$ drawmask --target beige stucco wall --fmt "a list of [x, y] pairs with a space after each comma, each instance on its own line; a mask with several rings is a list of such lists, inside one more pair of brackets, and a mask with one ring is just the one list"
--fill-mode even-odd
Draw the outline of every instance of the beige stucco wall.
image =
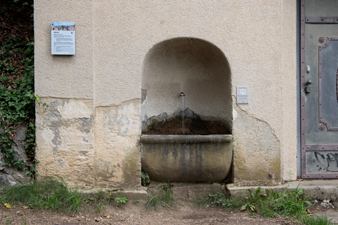
[[43, 102], [49, 105], [48, 110], [41, 105], [37, 107], [36, 114], [36, 136], [37, 148], [36, 159], [41, 162], [37, 164], [38, 176], [55, 176], [62, 177], [71, 188], [76, 186], [91, 189], [94, 185], [94, 167], [93, 163], [94, 155], [93, 147], [94, 143], [94, 133], [92, 100], [49, 98], [42, 98]]
[[[138, 137], [141, 127], [141, 109], [140, 105], [142, 76], [145, 57], [153, 46], [168, 39], [179, 37], [190, 37], [202, 39], [214, 45], [222, 51], [227, 59], [231, 69], [233, 105], [234, 163], [235, 182], [239, 185], [266, 183], [272, 184], [288, 178], [288, 172], [292, 179], [296, 178], [296, 58], [296, 2], [291, 0], [270, 0], [188, 1], [176, 0], [172, 1], [120, 0], [109, 1], [105, 0], [95, 0], [73, 1], [66, 0], [54, 1], [40, 0], [35, 2], [35, 55], [36, 93], [43, 98], [78, 100], [92, 100], [93, 124], [93, 144], [90, 151], [93, 156], [93, 174], [100, 175], [106, 170], [112, 172], [110, 177], [99, 176], [85, 185], [122, 186], [125, 179], [122, 164], [129, 160], [128, 174], [135, 179], [140, 173], [139, 156], [134, 152], [138, 147]], [[76, 23], [76, 56], [50, 56], [50, 21], [72, 21]], [[235, 105], [236, 86], [248, 86], [250, 91], [250, 102], [246, 105]], [[37, 139], [37, 155], [41, 160], [41, 165], [49, 165], [42, 156], [56, 146], [46, 142], [50, 139]], [[48, 117], [54, 117], [47, 109], [47, 113], [37, 114], [37, 120], [43, 121]], [[112, 141], [105, 140], [102, 133], [105, 128], [113, 135]], [[255, 129], [245, 126], [248, 120], [263, 131], [255, 133]], [[48, 125], [37, 127], [37, 136], [41, 136]], [[261, 178], [257, 179], [246, 174], [249, 170]], [[129, 129], [120, 129], [119, 126], [129, 126], [128, 122], [135, 124]], [[86, 145], [76, 141], [77, 149]], [[114, 125], [108, 123], [110, 117], [116, 121]], [[267, 165], [253, 168], [254, 163]], [[44, 166], [38, 166], [38, 172], [43, 171]], [[259, 144], [255, 144], [254, 133], [257, 137]], [[244, 136], [250, 138], [252, 142], [247, 142]], [[274, 137], [266, 142], [266, 137]], [[270, 176], [271, 172], [280, 174]], [[56, 10], [62, 4], [62, 10]], [[119, 154], [114, 158], [112, 154]], [[280, 163], [277, 167], [272, 165]]]
[[[93, 66], [94, 62], [93, 55], [93, 5], [92, 0], [73, 1], [65, 0], [51, 1], [39, 0], [34, 2], [34, 19], [35, 51], [35, 91], [39, 96], [44, 97], [70, 98], [83, 99], [93, 99]], [[51, 56], [51, 34], [50, 25], [52, 21], [71, 22], [75, 22], [76, 26], [76, 56]]]
[[282, 106], [283, 136], [281, 144], [282, 175], [285, 180], [291, 179], [295, 179], [297, 175], [297, 162], [296, 164], [297, 156], [296, 152], [297, 146], [297, 135], [296, 131], [297, 117], [296, 109], [297, 105], [296, 88], [296, 56], [297, 48], [294, 47], [296, 42], [296, 20], [296, 1], [282, 1], [283, 14], [282, 16], [283, 28], [281, 48], [282, 52], [281, 65], [282, 96], [283, 96]]

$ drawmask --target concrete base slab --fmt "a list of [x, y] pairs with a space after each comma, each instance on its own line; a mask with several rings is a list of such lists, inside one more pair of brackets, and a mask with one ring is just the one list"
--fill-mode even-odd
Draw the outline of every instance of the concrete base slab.
[[100, 191], [108, 192], [112, 192], [115, 196], [122, 196], [126, 197], [130, 200], [146, 200], [148, 196], [148, 191], [147, 193], [146, 188], [142, 189], [144, 190], [133, 190], [109, 189], [101, 189], [83, 190], [79, 190], [80, 192], [85, 193], [96, 193]]
[[[286, 183], [281, 185], [273, 186], [262, 186], [261, 189], [263, 193], [266, 189], [270, 190], [275, 189], [280, 191], [287, 188], [291, 191], [295, 190], [297, 187], [305, 190], [310, 199], [317, 199], [321, 200], [328, 199], [338, 203], [338, 180], [304, 180], [300, 181], [294, 181]], [[242, 196], [248, 196], [249, 194], [248, 189], [255, 190], [259, 187], [257, 186], [236, 187], [231, 184], [228, 184], [227, 187], [230, 193], [231, 197]]]
[[[223, 192], [225, 185], [223, 185], [216, 183], [195, 183], [197, 184], [191, 183], [169, 183], [170, 187], [173, 192], [175, 200], [190, 201], [194, 201], [200, 196], [204, 196], [210, 193]], [[164, 185], [168, 185], [166, 183], [154, 182], [152, 181], [148, 188], [148, 194], [155, 193]]]
[[[206, 195], [210, 193], [221, 192], [228, 194], [232, 197], [245, 197], [249, 196], [248, 189], [255, 190], [260, 186], [252, 186], [238, 187], [231, 184], [226, 185], [217, 183], [170, 183], [169, 185], [173, 191], [175, 199], [179, 200], [190, 201], [194, 201], [198, 196], [202, 196]], [[265, 190], [275, 190], [282, 191], [286, 189], [293, 191], [297, 188], [304, 189], [306, 194], [310, 200], [329, 200], [338, 208], [338, 180], [313, 180], [309, 181], [305, 180], [306, 181], [294, 181], [286, 183], [281, 185], [273, 186], [261, 186], [261, 192], [265, 192]], [[151, 184], [147, 188], [148, 194], [152, 193], [156, 193], [163, 185], [168, 185], [165, 183], [151, 181]]]

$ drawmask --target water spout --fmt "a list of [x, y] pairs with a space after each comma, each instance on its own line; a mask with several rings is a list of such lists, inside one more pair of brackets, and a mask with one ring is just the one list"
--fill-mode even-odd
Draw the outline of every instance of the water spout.
[[182, 103], [182, 126], [183, 136], [185, 134], [184, 119], [184, 99], [185, 95], [184, 92], [181, 92], [180, 95]]

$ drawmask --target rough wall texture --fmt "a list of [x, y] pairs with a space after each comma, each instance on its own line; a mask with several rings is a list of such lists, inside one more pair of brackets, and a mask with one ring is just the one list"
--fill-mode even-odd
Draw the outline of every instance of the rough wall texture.
[[235, 185], [240, 186], [271, 185], [281, 184], [281, 173], [280, 142], [269, 124], [262, 120], [256, 118], [243, 110], [239, 107], [235, 105], [234, 112], [234, 128], [233, 132], [234, 136], [233, 146], [234, 150], [233, 165], [233, 173]]
[[[140, 85], [144, 58], [148, 51], [155, 45], [165, 40], [178, 37], [196, 37], [207, 41], [218, 47], [225, 55], [229, 61], [235, 85], [246, 85], [258, 91], [254, 96], [256, 100], [252, 104], [254, 109], [265, 112], [258, 107], [256, 102], [265, 97], [270, 107], [276, 108], [275, 89], [278, 85], [274, 80], [280, 76], [281, 32], [281, 1], [270, 1], [266, 0], [252, 1], [238, 0], [206, 2], [202, 0], [192, 1], [184, 1], [176, 0], [172, 1], [120, 0], [115, 0], [113, 5], [110, 1], [96, 1], [94, 3], [94, 37], [95, 97], [95, 104], [100, 105], [118, 104], [127, 100], [141, 97]], [[266, 94], [261, 96], [262, 90], [260, 90], [263, 85], [269, 88], [269, 94], [274, 97], [268, 98]], [[258, 82], [257, 78], [262, 78], [262, 83]], [[107, 95], [108, 89], [111, 94]]]
[[[63, 0], [54, 1], [44, 0], [39, 0], [34, 2], [34, 18], [35, 54], [35, 91], [39, 96], [46, 97], [72, 98], [93, 99], [93, 28], [92, 0], [83, 0], [79, 1]], [[52, 21], [75, 22], [76, 26], [76, 56], [55, 56], [51, 55], [51, 34], [50, 25]]]
[[11, 186], [14, 186], [26, 184], [32, 181], [30, 177], [26, 175], [24, 171], [20, 171], [14, 168], [12, 168], [8, 166], [7, 167], [2, 153], [0, 153], [0, 188]]
[[[253, 176], [262, 184], [274, 183], [281, 179], [287, 179], [288, 171], [296, 171], [296, 67], [295, 63], [296, 51], [296, 3], [292, 0], [272, 0], [187, 1], [175, 0], [171, 1], [121, 0], [95, 0], [73, 1], [66, 0], [54, 1], [41, 0], [35, 2], [35, 54], [36, 92], [45, 101], [50, 102], [51, 108], [45, 112], [38, 108], [37, 123], [37, 140], [38, 148], [37, 157], [41, 162], [37, 169], [41, 175], [61, 175], [71, 184], [85, 186], [97, 185], [103, 187], [113, 186], [128, 187], [139, 184], [139, 143], [141, 110], [140, 106], [142, 73], [145, 57], [151, 48], [162, 41], [180, 37], [190, 37], [202, 39], [214, 45], [222, 51], [227, 59], [231, 70], [231, 94], [235, 95], [237, 86], [248, 86], [250, 91], [250, 101], [248, 105], [240, 105], [242, 111], [237, 108], [235, 101], [231, 101], [238, 116], [233, 122], [234, 150], [235, 161], [234, 166], [235, 182], [242, 184], [251, 184]], [[74, 21], [76, 25], [76, 56], [50, 56], [50, 21]], [[90, 110], [86, 115], [81, 115], [83, 105]], [[74, 104], [72, 117], [70, 111], [65, 110], [70, 104]], [[88, 151], [87, 155], [82, 156], [79, 151]], [[86, 123], [87, 134], [83, 129], [82, 123]], [[274, 179], [267, 175], [271, 172], [275, 173]], [[256, 138], [249, 139], [257, 131]], [[55, 10], [61, 5], [64, 10]], [[263, 165], [261, 156], [266, 161]]]
[[[116, 1], [112, 4], [107, 1], [94, 1], [94, 27], [95, 88], [95, 101], [95, 105], [106, 105], [115, 104], [141, 96], [140, 86], [145, 56], [153, 46], [163, 41], [178, 37], [188, 37], [199, 38], [215, 45], [223, 52], [228, 60], [231, 69], [232, 87], [232, 94], [236, 93], [236, 86], [248, 86], [250, 91], [250, 103], [241, 107], [253, 116], [264, 121], [271, 126], [280, 142], [281, 162], [285, 163], [282, 169], [282, 178], [287, 180], [290, 170], [293, 174], [292, 179], [296, 178], [296, 94], [296, 2], [289, 0], [270, 1], [266, 0], [252, 1], [237, 0], [209, 2], [200, 0], [196, 1], [159, 1], [151, 2], [143, 0], [139, 1]], [[112, 95], [106, 95], [108, 89]], [[104, 36], [100, 33], [105, 30]]]
[[[13, 186], [27, 183], [31, 181], [31, 177], [26, 175], [25, 171], [21, 171], [15, 168], [6, 165], [4, 157], [2, 153], [0, 153], [0, 187], [9, 186]], [[13, 141], [16, 143], [12, 145], [12, 146], [14, 154], [14, 157], [19, 160], [23, 160], [29, 163], [25, 147], [26, 143], [27, 127], [23, 125], [20, 125], [22, 126], [16, 128], [16, 133], [13, 137]], [[0, 133], [2, 133], [6, 130], [0, 127]], [[3, 146], [0, 146], [0, 151], [2, 147]]]
[[137, 188], [141, 183], [140, 179], [141, 169], [140, 147], [139, 140], [141, 129], [141, 110], [140, 99], [136, 99], [121, 104], [117, 106], [101, 107], [96, 107], [95, 132], [95, 150], [94, 165], [95, 169], [94, 176], [96, 186], [107, 188], [118, 188], [122, 187], [127, 188]]
[[297, 176], [297, 136], [296, 132], [297, 116], [296, 110], [297, 106], [296, 85], [296, 56], [297, 48], [295, 48], [296, 38], [296, 1], [283, 1], [282, 6], [283, 12], [282, 16], [283, 26], [281, 50], [282, 52], [281, 63], [282, 97], [283, 95], [282, 106], [283, 136], [281, 139], [281, 152], [282, 174], [283, 179], [286, 180], [290, 179], [295, 180]]
[[37, 170], [40, 176], [61, 176], [71, 187], [80, 186], [84, 188], [92, 188], [94, 183], [93, 168], [93, 153], [94, 135], [92, 100], [86, 100], [62, 99], [48, 98], [42, 98], [41, 100], [49, 105], [49, 109], [41, 106], [37, 106], [36, 121], [36, 135], [37, 149], [36, 158], [41, 162], [37, 164]]

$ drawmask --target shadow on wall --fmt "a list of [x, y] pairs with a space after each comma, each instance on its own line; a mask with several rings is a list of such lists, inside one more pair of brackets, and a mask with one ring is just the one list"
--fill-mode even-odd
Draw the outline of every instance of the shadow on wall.
[[[191, 38], [174, 38], [157, 44], [150, 49], [145, 58], [143, 70], [142, 83], [142, 130], [144, 134], [152, 124], [175, 117], [183, 115], [191, 119], [196, 118], [203, 123], [217, 124], [223, 129], [216, 129], [221, 131], [215, 133], [231, 133], [232, 121], [231, 74], [229, 63], [221, 50], [214, 45], [201, 39]], [[184, 107], [182, 108], [182, 100], [180, 97], [180, 92], [184, 92]], [[168, 133], [178, 134], [179, 132], [174, 131]], [[202, 130], [200, 134], [204, 134]]]
[[[142, 80], [142, 117], [141, 158], [142, 170], [149, 174], [151, 180], [178, 182], [215, 182], [225, 180], [229, 173], [232, 159], [232, 139], [231, 130], [232, 120], [231, 75], [229, 64], [222, 51], [215, 46], [203, 40], [192, 38], [175, 38], [155, 45], [145, 57]], [[190, 134], [188, 135], [175, 135], [177, 134]]]

